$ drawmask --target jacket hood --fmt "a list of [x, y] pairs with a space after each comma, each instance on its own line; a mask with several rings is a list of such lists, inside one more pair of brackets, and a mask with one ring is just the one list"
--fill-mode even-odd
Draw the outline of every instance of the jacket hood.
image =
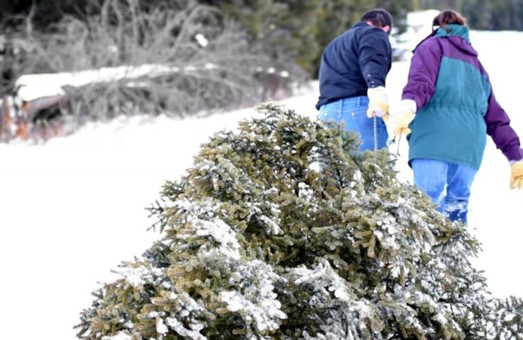
[[446, 38], [458, 49], [464, 53], [474, 56], [478, 55], [477, 51], [472, 47], [469, 37], [469, 31], [467, 27], [462, 25], [456, 24], [450, 24], [443, 28], [438, 28], [435, 32], [434, 36], [437, 37]]
[[456, 24], [450, 24], [443, 28], [439, 28], [433, 31], [426, 37], [419, 42], [412, 52], [415, 52], [418, 47], [424, 42], [429, 39], [434, 37], [439, 38], [446, 38], [458, 49], [464, 53], [474, 56], [478, 55], [477, 51], [473, 48], [470, 42], [469, 36], [469, 32], [468, 28], [462, 25]]

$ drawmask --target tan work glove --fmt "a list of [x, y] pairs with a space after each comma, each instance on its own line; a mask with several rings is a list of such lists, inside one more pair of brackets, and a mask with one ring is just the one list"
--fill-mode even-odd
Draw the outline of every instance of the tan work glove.
[[511, 169], [510, 188], [513, 189], [522, 189], [523, 187], [523, 160], [519, 160], [521, 161], [516, 161], [511, 164]]
[[415, 116], [416, 108], [416, 104], [414, 100], [405, 99], [400, 102], [399, 107], [395, 111], [395, 117], [394, 134], [397, 138], [402, 135], [408, 135], [411, 131], [408, 126]]
[[367, 111], [367, 115], [370, 119], [375, 116], [380, 117], [386, 122], [390, 114], [388, 114], [389, 108], [385, 87], [380, 86], [373, 88], [369, 88], [367, 91], [367, 95], [369, 99], [369, 106]]

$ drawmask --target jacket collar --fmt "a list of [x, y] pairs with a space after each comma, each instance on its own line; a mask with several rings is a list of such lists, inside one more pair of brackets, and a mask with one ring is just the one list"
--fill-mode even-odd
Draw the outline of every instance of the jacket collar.
[[463, 25], [455, 24], [449, 24], [444, 28], [438, 28], [435, 34], [436, 37], [446, 37], [455, 36], [460, 37], [464, 39], [469, 43], [470, 43], [469, 35], [469, 31], [467, 27]]
[[[469, 31], [467, 27], [462, 25], [456, 24], [449, 24], [444, 28], [440, 27], [434, 30], [426, 37], [420, 41], [412, 51], [414, 53], [419, 46], [424, 42], [429, 39], [433, 37], [456, 37], [463, 38], [467, 42], [470, 47]], [[476, 55], [476, 52], [472, 53]]]

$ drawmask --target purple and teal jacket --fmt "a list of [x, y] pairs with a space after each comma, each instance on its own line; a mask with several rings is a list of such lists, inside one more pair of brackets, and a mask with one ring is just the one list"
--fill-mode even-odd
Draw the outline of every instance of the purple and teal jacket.
[[470, 45], [468, 28], [462, 25], [453, 24], [440, 28], [416, 47], [411, 62], [407, 85], [403, 89], [402, 99], [410, 99], [415, 101], [418, 109], [415, 118], [410, 125], [411, 133], [408, 137], [409, 145], [409, 162], [416, 158], [426, 158], [467, 165], [477, 170], [481, 164], [486, 143], [486, 135], [490, 136], [496, 145], [509, 161], [523, 159], [523, 153], [518, 136], [510, 125], [510, 119], [495, 98], [488, 75], [478, 58], [477, 51]]

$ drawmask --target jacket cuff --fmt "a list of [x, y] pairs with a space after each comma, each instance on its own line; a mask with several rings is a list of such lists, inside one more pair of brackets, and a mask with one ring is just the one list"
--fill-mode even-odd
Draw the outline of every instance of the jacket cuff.
[[514, 148], [514, 149], [506, 153], [505, 155], [511, 164], [516, 163], [514, 162], [522, 161], [523, 159], [523, 149], [519, 148]]

